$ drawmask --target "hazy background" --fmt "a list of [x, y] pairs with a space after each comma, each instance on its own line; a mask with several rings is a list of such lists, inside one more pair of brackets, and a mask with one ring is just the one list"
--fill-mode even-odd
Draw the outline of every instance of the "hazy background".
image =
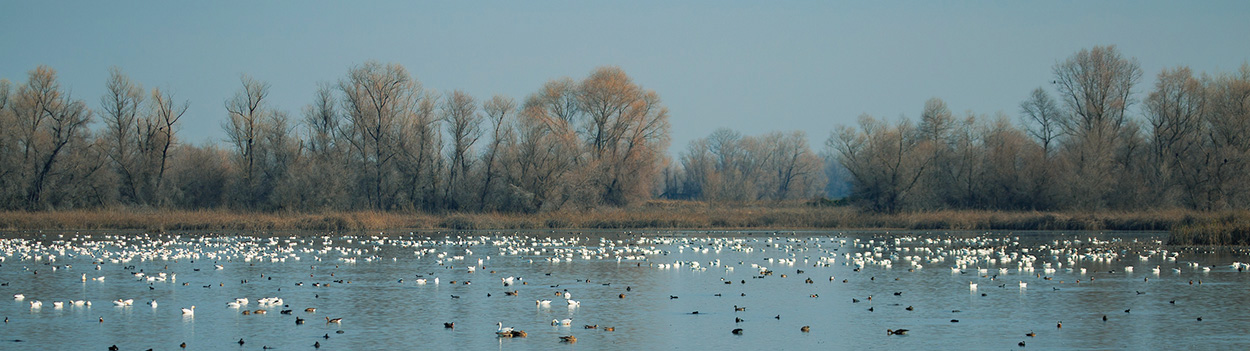
[[406, 2], [48, 2], [0, 1], [0, 76], [20, 84], [37, 64], [51, 65], [74, 95], [98, 109], [110, 66], [117, 66], [146, 88], [165, 87], [192, 104], [178, 134], [187, 142], [222, 141], [223, 101], [240, 88], [239, 75], [245, 72], [272, 84], [271, 97], [274, 106], [294, 114], [311, 101], [317, 83], [340, 79], [351, 66], [370, 60], [401, 63], [430, 90], [462, 89], [482, 100], [499, 93], [521, 100], [547, 80], [568, 76], [579, 80], [599, 65], [619, 65], [642, 86], [657, 91], [671, 110], [673, 153], [723, 126], [750, 134], [776, 130], [804, 130], [818, 148], [835, 124], [852, 123], [863, 112], [881, 117], [918, 116], [926, 99], [940, 96], [958, 116], [966, 109], [985, 114], [1003, 111], [1014, 117], [1032, 88], [1050, 85], [1053, 65], [1083, 48], [1114, 43], [1124, 55], [1139, 58], [1144, 74], [1137, 93], [1150, 90], [1160, 69], [1186, 64], [1198, 72], [1233, 72], [1250, 56], [1250, 1], [1181, 2], [878, 2], [853, 4], [814, 2], [631, 2], [624, 4], [569, 2], [454, 2], [414, 4]]

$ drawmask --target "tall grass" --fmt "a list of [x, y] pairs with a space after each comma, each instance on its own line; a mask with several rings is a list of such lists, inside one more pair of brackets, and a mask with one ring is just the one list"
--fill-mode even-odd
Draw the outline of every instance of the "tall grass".
[[1172, 242], [1180, 244], [1246, 244], [1250, 237], [1250, 212], [1209, 213], [1180, 210], [1165, 210], [1138, 212], [1022, 212], [983, 211], [942, 211], [889, 214], [866, 213], [847, 206], [816, 206], [801, 202], [756, 202], [727, 204], [685, 201], [652, 201], [628, 208], [606, 208], [533, 214], [497, 213], [449, 213], [437, 214], [398, 212], [261, 213], [220, 210], [181, 211], [175, 210], [140, 210], [126, 209], [31, 212], [18, 211], [0, 212], [0, 230], [102, 230], [184, 231], [189, 230], [252, 231], [288, 230], [339, 231], [416, 229], [451, 229], [456, 230], [489, 229], [517, 230], [532, 229], [895, 229], [908, 230], [1106, 230], [1173, 231]]
[[1234, 245], [1243, 246], [1250, 245], [1250, 213], [1243, 211], [1225, 212], [1208, 216], [1188, 218], [1182, 223], [1178, 224], [1170, 233], [1168, 244], [1173, 245], [1205, 245], [1228, 246]]

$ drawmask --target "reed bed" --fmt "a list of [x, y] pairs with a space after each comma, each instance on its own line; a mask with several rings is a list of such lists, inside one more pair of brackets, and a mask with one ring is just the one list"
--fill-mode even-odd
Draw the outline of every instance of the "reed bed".
[[627, 208], [603, 208], [530, 214], [508, 213], [427, 213], [367, 211], [312, 213], [269, 212], [265, 213], [218, 210], [182, 211], [120, 208], [116, 209], [33, 212], [17, 211], [0, 212], [0, 230], [138, 230], [159, 232], [168, 231], [266, 231], [287, 230], [332, 231], [449, 229], [454, 230], [604, 229], [877, 229], [934, 231], [941, 230], [1096, 230], [1171, 231], [1170, 243], [1197, 245], [1250, 245], [1250, 212], [1201, 212], [1181, 210], [1162, 210], [1138, 212], [1120, 212], [946, 211], [916, 212], [893, 214], [866, 213], [849, 206], [828, 206], [803, 202], [713, 203], [682, 201], [653, 201]]

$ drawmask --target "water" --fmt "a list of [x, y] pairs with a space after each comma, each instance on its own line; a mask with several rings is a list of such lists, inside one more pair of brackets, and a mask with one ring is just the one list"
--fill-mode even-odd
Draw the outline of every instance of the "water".
[[[1244, 349], [1250, 346], [1250, 294], [1245, 293], [1250, 276], [1229, 265], [1250, 260], [1238, 250], [1166, 251], [1160, 233], [1112, 233], [658, 232], [506, 232], [481, 232], [356, 235], [313, 233], [286, 233], [242, 236], [204, 233], [162, 235], [91, 233], [4, 233], [0, 269], [0, 314], [10, 321], [0, 326], [0, 350], [74, 349], [175, 350], [184, 342], [189, 350], [255, 349], [312, 350], [316, 341], [325, 350], [428, 349], [569, 349], [625, 350], [648, 349], [1014, 349], [1023, 341], [1028, 349], [1155, 349], [1185, 346], [1200, 349]], [[499, 338], [495, 333], [499, 322], [527, 332], [527, 338]], [[259, 307], [258, 298], [281, 297], [284, 305]], [[568, 291], [581, 306], [570, 308], [560, 294]], [[241, 309], [226, 306], [238, 297], [250, 299]], [[572, 318], [571, 326], [552, 326], [552, 319]], [[910, 329], [906, 335], [887, 335], [886, 329]], [[134, 299], [131, 306], [113, 306], [116, 299]], [[184, 316], [179, 309], [195, 305], [194, 316]], [[72, 306], [71, 300], [91, 300], [92, 306]], [[577, 343], [559, 342], [564, 335], [576, 335]], [[510, 276], [519, 278], [509, 287], [500, 280]], [[539, 299], [553, 300], [548, 308], [535, 305]], [[343, 318], [341, 324], [326, 323], [325, 318]], [[266, 314], [241, 314], [263, 308]]]

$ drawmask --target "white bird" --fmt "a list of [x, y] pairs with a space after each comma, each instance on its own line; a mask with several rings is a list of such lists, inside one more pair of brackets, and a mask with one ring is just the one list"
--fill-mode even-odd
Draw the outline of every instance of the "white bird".
[[571, 293], [570, 293], [566, 291], [563, 295], [564, 298], [567, 299], [571, 299]]
[[550, 305], [552, 301], [550, 300], [536, 300], [536, 305], [539, 306], [550, 306]]
[[193, 315], [194, 313], [195, 307], [194, 305], [189, 308], [182, 308], [181, 311], [183, 315]]
[[503, 327], [502, 322], [498, 322], [497, 325], [498, 327], [497, 334], [502, 335], [506, 334], [510, 335], [511, 333], [514, 329], [513, 327]]
[[121, 307], [126, 306], [126, 305], [125, 301], [121, 299], [117, 299], [117, 300], [112, 301], [115, 306]]
[[37, 300], [33, 301], [32, 301], [29, 303], [31, 308], [34, 309], [40, 308], [42, 306], [42, 302]]
[[1027, 288], [1027, 283], [1022, 281], [1019, 282], [1019, 287], [1022, 288]]
[[562, 326], [570, 326], [572, 321], [572, 319], [571, 318], [567, 318], [560, 321], [560, 322]]
[[240, 308], [241, 306], [241, 304], [236, 301], [232, 301], [227, 303], [228, 308]]
[[13, 296], [15, 300], [24, 300], [25, 297], [24, 294], [14, 294]]
[[156, 308], [158, 305], [159, 304], [155, 301], [157, 300], [152, 300], [148, 303], [152, 308]]
[[580, 301], [574, 300], [567, 300], [568, 306], [571, 308], [580, 306]]
[[53, 304], [54, 308], [58, 308], [58, 309], [63, 307], [63, 302], [61, 301], [54, 301]]

